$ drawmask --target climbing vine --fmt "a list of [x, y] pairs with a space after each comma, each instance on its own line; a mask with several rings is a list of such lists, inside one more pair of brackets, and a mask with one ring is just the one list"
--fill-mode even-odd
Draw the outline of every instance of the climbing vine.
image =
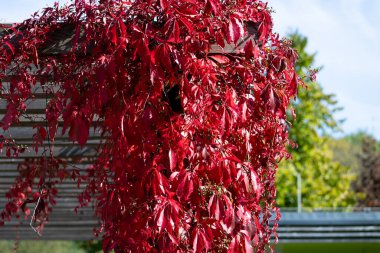
[[[7, 102], [7, 111], [0, 124], [4, 131], [19, 124], [20, 116], [28, 112], [28, 101], [35, 100], [33, 89], [40, 85], [48, 95], [44, 124], [35, 127], [34, 146], [36, 153], [47, 140], [51, 149], [57, 136], [68, 135], [73, 142], [85, 147], [91, 130], [100, 132], [103, 140], [86, 174], [82, 175], [63, 159], [55, 158], [49, 150], [39, 159], [26, 161], [19, 166], [20, 174], [7, 196], [10, 200], [0, 217], [4, 221], [24, 211], [26, 215], [31, 214], [25, 203], [43, 201], [39, 216], [48, 215], [54, 208], [57, 185], [67, 177], [87, 186], [78, 197], [81, 206], [95, 200], [95, 211], [101, 222], [98, 232], [103, 236], [103, 251], [129, 252], [264, 252], [271, 241], [271, 236], [276, 237], [277, 222], [280, 216], [276, 204], [275, 176], [278, 162], [286, 156], [287, 134], [286, 112], [290, 99], [297, 94], [297, 77], [294, 67], [297, 56], [288, 43], [272, 33], [271, 14], [266, 4], [260, 1], [238, 0], [181, 0], [115, 1], [76, 0], [66, 5], [47, 8], [21, 23], [5, 28], [0, 44], [0, 77], [3, 81], [1, 95]], [[6, 145], [10, 156], [17, 156], [20, 152], [16, 145]], [[2, 142], [13, 143], [4, 136]], [[62, 132], [58, 130], [62, 121]]]

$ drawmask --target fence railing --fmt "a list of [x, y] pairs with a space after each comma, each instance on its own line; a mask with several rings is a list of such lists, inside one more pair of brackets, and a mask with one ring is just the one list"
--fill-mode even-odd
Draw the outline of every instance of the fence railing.
[[[316, 208], [302, 207], [301, 212], [380, 212], [380, 207], [320, 207]], [[279, 212], [298, 212], [301, 210], [297, 207], [281, 207]]]

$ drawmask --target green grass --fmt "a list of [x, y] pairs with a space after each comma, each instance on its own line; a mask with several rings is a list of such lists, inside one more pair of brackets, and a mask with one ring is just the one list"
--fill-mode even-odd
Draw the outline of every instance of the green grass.
[[380, 242], [378, 243], [295, 243], [281, 244], [277, 245], [276, 249], [276, 253], [335, 253], [380, 253]]
[[[75, 242], [71, 241], [45, 241], [33, 240], [19, 241], [16, 245], [14, 241], [5, 241], [1, 240], [0, 243], [0, 253], [11, 253], [15, 252], [19, 253], [85, 253], [85, 251], [81, 249], [77, 246]], [[15, 247], [18, 249], [15, 251]]]

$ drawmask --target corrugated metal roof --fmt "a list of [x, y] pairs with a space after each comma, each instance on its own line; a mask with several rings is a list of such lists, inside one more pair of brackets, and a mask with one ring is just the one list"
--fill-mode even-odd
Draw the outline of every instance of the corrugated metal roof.
[[282, 215], [278, 230], [280, 242], [349, 242], [358, 241], [363, 242], [367, 241], [380, 242], [380, 212], [374, 212], [306, 212], [302, 213], [292, 212], [283, 212]]

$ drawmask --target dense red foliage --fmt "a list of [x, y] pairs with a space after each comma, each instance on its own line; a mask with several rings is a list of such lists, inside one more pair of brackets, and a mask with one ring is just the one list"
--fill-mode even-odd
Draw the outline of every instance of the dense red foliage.
[[[86, 177], [79, 177], [63, 162], [48, 156], [37, 162], [26, 161], [21, 174], [8, 196], [11, 200], [2, 214], [3, 220], [20, 211], [25, 201], [35, 201], [42, 194], [33, 192], [33, 177], [40, 177], [40, 188], [48, 178], [63, 178], [71, 176], [75, 179], [85, 180], [88, 185], [79, 198], [81, 205], [96, 197], [96, 212], [102, 223], [104, 251], [127, 252], [264, 252], [278, 224], [271, 214], [278, 213], [275, 203], [276, 190], [274, 180], [278, 162], [286, 155], [287, 134], [285, 112], [291, 98], [297, 93], [297, 77], [294, 70], [296, 55], [287, 42], [281, 40], [273, 33], [270, 12], [262, 1], [244, 0], [195, 0], [99, 1], [77, 0], [68, 6], [48, 8], [33, 18], [12, 27], [0, 44], [0, 58], [1, 78], [12, 69], [10, 88], [2, 91], [8, 102], [7, 113], [0, 124], [6, 129], [17, 123], [20, 113], [25, 111], [27, 101], [33, 98], [31, 90], [39, 79], [45, 86], [46, 92], [53, 93], [46, 111], [47, 126], [36, 128], [35, 140], [37, 148], [48, 137], [53, 147], [57, 129], [59, 119], [64, 121], [63, 132], [67, 131], [72, 141], [85, 145], [93, 124], [104, 135], [104, 142], [99, 148], [97, 160], [90, 166]], [[49, 42], [49, 36], [63, 27], [72, 27], [71, 50], [58, 56], [40, 55], [40, 49]], [[257, 28], [257, 39], [248, 43], [234, 54], [209, 54], [211, 45], [216, 44], [223, 48], [225, 43], [235, 43], [247, 33], [247, 23]], [[52, 206], [56, 191], [48, 190], [42, 198], [48, 205]], [[55, 189], [53, 182], [47, 188]]]

